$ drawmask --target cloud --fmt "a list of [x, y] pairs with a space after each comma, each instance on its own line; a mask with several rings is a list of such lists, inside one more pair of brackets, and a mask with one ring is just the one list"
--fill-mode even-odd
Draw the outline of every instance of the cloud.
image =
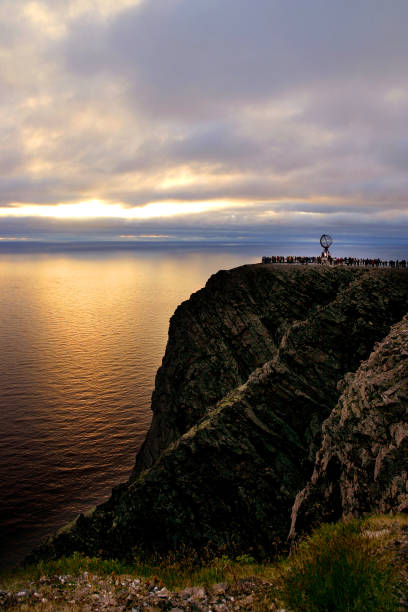
[[[406, 24], [408, 16], [407, 1], [357, 0], [353, 3], [293, 0], [161, 0], [136, 2], [129, 0], [4, 0], [0, 5], [0, 138], [0, 205], [21, 204], [56, 205], [97, 199], [130, 207], [175, 200], [187, 211], [172, 221], [162, 221], [168, 227], [221, 226], [299, 226], [320, 223], [340, 227], [364, 226], [370, 232], [394, 223], [398, 232], [406, 232], [408, 185], [406, 176], [408, 89]], [[228, 209], [189, 215], [198, 201], [227, 201]], [[137, 224], [128, 232], [111, 220], [112, 233], [139, 233]], [[108, 226], [95, 221], [95, 231], [108, 231]], [[151, 227], [152, 233], [161, 233], [159, 219]], [[41, 221], [41, 227], [56, 228], [55, 222]], [[10, 221], [10, 230], [23, 220]], [[3, 216], [0, 232], [7, 227]]]
[[279, 1], [259, 0], [254, 8], [252, 0], [157, 0], [124, 10], [111, 24], [79, 20], [73, 27], [65, 48], [65, 58], [69, 68], [87, 78], [100, 71], [112, 71], [127, 82], [134, 104], [155, 117], [171, 116], [184, 120], [230, 111], [232, 102], [253, 104], [282, 93], [309, 90], [322, 84], [326, 89], [333, 82], [376, 82], [380, 74], [382, 82], [393, 83], [406, 71], [405, 57], [408, 49], [404, 25], [408, 16], [408, 8], [405, 0], [395, 0], [387, 5], [379, 0], [361, 0], [351, 3], [311, 0], [306, 3], [295, 0]]

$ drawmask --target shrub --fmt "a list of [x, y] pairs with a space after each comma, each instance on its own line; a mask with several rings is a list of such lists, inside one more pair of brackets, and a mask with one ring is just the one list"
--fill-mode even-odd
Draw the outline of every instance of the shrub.
[[383, 550], [380, 554], [372, 541], [362, 533], [362, 521], [353, 520], [347, 523], [340, 523], [333, 525], [323, 525], [297, 547], [282, 570], [281, 595], [287, 606], [295, 612], [388, 612], [398, 610], [398, 587], [399, 571], [390, 563], [390, 557], [385, 556]]

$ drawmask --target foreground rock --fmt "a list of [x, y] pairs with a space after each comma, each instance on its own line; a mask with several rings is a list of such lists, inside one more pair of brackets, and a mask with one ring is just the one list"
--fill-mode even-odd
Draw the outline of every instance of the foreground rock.
[[323, 438], [311, 481], [297, 497], [293, 509], [291, 535], [295, 535], [325, 521], [337, 520], [341, 517], [358, 516], [368, 512], [408, 512], [408, 317], [404, 317], [402, 321], [394, 326], [389, 334], [375, 349], [367, 361], [363, 363], [354, 375], [349, 374], [341, 384], [343, 391], [337, 406], [323, 425]]
[[22, 590], [0, 590], [0, 608], [10, 610], [25, 610], [33, 608], [39, 612], [61, 611], [80, 612], [102, 611], [117, 612], [211, 612], [229, 612], [236, 611], [257, 612], [261, 609], [267, 609], [271, 611], [280, 610], [273, 602], [275, 589], [271, 583], [256, 576], [237, 580], [235, 584], [220, 583], [210, 587], [192, 586], [179, 590], [169, 590], [158, 580], [145, 580], [125, 575], [113, 576], [104, 576], [86, 572], [76, 575], [61, 575], [43, 576], [41, 580], [31, 583]]
[[37, 552], [38, 556], [59, 556], [78, 550], [92, 555], [131, 556], [140, 551], [145, 553], [189, 548], [250, 552], [260, 557], [274, 553], [286, 538], [290, 523], [290, 511], [297, 492], [303, 488], [311, 475], [316, 451], [320, 446], [321, 425], [338, 401], [337, 383], [347, 372], [357, 370], [361, 360], [368, 357], [373, 347], [408, 310], [408, 277], [404, 271], [319, 268], [281, 268], [257, 265], [216, 274], [206, 286], [178, 309], [170, 327], [169, 341], [162, 367], [158, 374], [153, 400], [154, 417], [152, 427], [137, 462], [132, 480], [114, 490], [111, 499], [87, 516], [83, 516]]

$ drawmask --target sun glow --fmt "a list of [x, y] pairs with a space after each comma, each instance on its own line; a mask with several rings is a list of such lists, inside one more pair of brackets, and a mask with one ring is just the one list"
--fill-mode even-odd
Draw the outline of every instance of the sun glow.
[[119, 218], [132, 220], [165, 217], [187, 214], [195, 214], [237, 205], [237, 203], [223, 200], [215, 201], [204, 201], [188, 202], [170, 201], [152, 202], [139, 207], [127, 207], [120, 203], [111, 203], [96, 199], [77, 203], [49, 205], [28, 204], [20, 205], [16, 204], [6, 207], [0, 207], [0, 217], [44, 217], [60, 219], [87, 219], [110, 218]]

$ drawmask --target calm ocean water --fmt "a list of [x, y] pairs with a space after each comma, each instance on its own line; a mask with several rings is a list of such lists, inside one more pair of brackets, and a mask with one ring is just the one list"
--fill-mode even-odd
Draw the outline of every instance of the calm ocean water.
[[167, 339], [169, 319], [178, 304], [204, 285], [209, 276], [219, 269], [259, 261], [261, 252], [234, 253], [209, 251], [191, 252], [173, 250], [169, 252], [159, 251], [0, 254], [0, 540], [2, 564], [18, 561], [46, 536], [83, 511], [107, 498], [113, 486], [127, 479], [139, 447], [150, 423], [150, 399], [156, 371], [161, 362]]
[[[46, 536], [88, 508], [107, 499], [113, 486], [126, 480], [150, 422], [150, 400], [156, 371], [161, 362], [167, 339], [169, 319], [178, 304], [204, 285], [209, 276], [219, 270], [260, 261], [261, 255], [297, 253], [295, 248], [206, 248], [201, 251], [176, 248], [120, 251], [51, 249], [22, 253], [13, 247], [0, 252], [0, 565], [17, 563]], [[371, 256], [371, 250], [343, 248], [342, 255]], [[378, 257], [398, 257], [398, 253], [382, 247]], [[318, 254], [314, 246], [305, 248], [300, 254]], [[401, 257], [408, 255], [405, 247]]]

